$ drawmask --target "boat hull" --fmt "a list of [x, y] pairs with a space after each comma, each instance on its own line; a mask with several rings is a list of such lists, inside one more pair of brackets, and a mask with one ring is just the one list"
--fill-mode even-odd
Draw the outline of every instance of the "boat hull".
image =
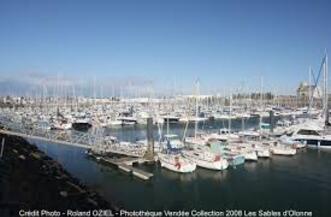
[[273, 155], [277, 155], [292, 156], [296, 154], [296, 149], [282, 148], [274, 147], [276, 148], [272, 148], [271, 151]]
[[184, 158], [185, 157], [196, 164], [199, 167], [212, 170], [224, 170], [228, 168], [229, 164], [226, 159], [222, 159], [215, 161], [211, 161], [195, 158], [194, 157], [190, 155], [184, 154]]
[[172, 171], [180, 173], [190, 173], [196, 170], [196, 164], [188, 161], [181, 157], [177, 160], [176, 161], [174, 156], [168, 156], [165, 154], [159, 154], [158, 158], [159, 158], [160, 163], [161, 167], [165, 168]]

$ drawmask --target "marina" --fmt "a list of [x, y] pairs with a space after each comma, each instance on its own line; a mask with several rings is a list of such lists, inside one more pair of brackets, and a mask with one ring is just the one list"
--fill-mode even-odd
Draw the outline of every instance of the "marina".
[[[146, 100], [106, 99], [83, 99], [82, 105], [78, 100], [57, 98], [57, 104], [39, 104], [46, 100], [42, 98], [14, 99], [7, 98], [0, 108], [0, 133], [10, 136], [18, 136], [26, 139], [57, 160], [87, 185], [97, 185], [98, 192], [114, 204], [114, 200], [110, 195], [116, 195], [115, 207], [123, 206], [127, 209], [150, 208], [157, 209], [161, 208], [179, 209], [175, 202], [155, 200], [156, 195], [173, 193], [166, 198], [177, 198], [181, 208], [190, 209], [198, 207], [212, 209], [223, 207], [257, 209], [260, 205], [267, 208], [271, 206], [266, 203], [256, 204], [240, 201], [248, 199], [246, 194], [256, 194], [238, 187], [239, 181], [244, 180], [245, 186], [256, 185], [255, 190], [275, 207], [275, 203], [269, 196], [265, 197], [259, 188], [265, 185], [263, 180], [273, 177], [277, 180], [286, 173], [298, 182], [292, 171], [288, 171], [290, 165], [305, 164], [304, 159], [321, 155], [328, 158], [331, 145], [331, 136], [329, 127], [328, 91], [326, 87], [321, 98], [308, 98], [304, 107], [287, 105], [281, 106], [274, 100], [263, 100], [263, 91], [260, 92], [260, 97], [248, 101], [250, 106], [241, 104], [248, 98], [234, 100], [235, 95], [212, 100], [214, 96], [204, 98], [199, 95], [200, 84], [195, 82], [195, 95], [187, 98], [175, 96], [171, 99], [150, 99]], [[222, 205], [214, 203], [207, 199], [202, 199], [195, 191], [192, 202], [186, 201], [190, 194], [180, 191], [179, 186], [185, 185], [184, 189], [201, 188], [194, 185], [208, 181], [209, 187], [200, 187], [211, 194], [216, 188], [227, 197]], [[132, 202], [131, 196], [124, 196], [127, 187], [135, 191], [153, 191], [148, 193], [147, 200], [154, 200], [150, 203]], [[279, 203], [280, 207], [303, 209], [304, 202], [295, 197], [300, 202], [289, 205]], [[321, 62], [323, 78], [327, 80], [327, 53]], [[234, 190], [233, 185], [240, 188], [240, 199], [229, 195], [228, 189]], [[112, 124], [107, 124], [109, 119], [103, 115], [113, 117], [121, 113], [116, 108], [123, 108], [124, 104], [127, 111], [115, 119], [111, 119]], [[273, 184], [269, 184], [268, 188], [279, 188], [280, 193], [286, 189], [283, 185], [278, 185], [279, 180]], [[315, 213], [325, 213], [326, 209], [319, 210], [320, 204], [316, 204], [313, 209]], [[181, 193], [163, 190], [170, 184]], [[323, 187], [326, 194], [319, 195], [325, 201], [331, 189]], [[120, 185], [121, 190], [116, 193], [116, 185]], [[259, 169], [268, 177], [261, 177]], [[315, 194], [321, 191], [318, 184]], [[327, 184], [327, 180], [323, 178], [322, 185]], [[106, 185], [110, 180], [112, 189]], [[239, 207], [238, 202], [246, 204]], [[173, 106], [168, 107], [169, 100]], [[219, 200], [215, 194], [212, 198]], [[4, 148], [4, 143], [1, 148], [1, 154]], [[207, 193], [198, 190], [199, 194]], [[317, 82], [312, 91], [317, 88]], [[76, 106], [71, 105], [76, 100]], [[292, 182], [288, 179], [286, 185]], [[84, 103], [89, 100], [93, 103]], [[163, 187], [159, 188], [160, 181]], [[49, 97], [49, 101], [55, 100]], [[207, 205], [204, 201], [209, 201]]]
[[47, 217], [114, 217], [167, 217], [331, 217], [331, 101], [329, 60], [331, 32], [329, 26], [331, 2], [323, 0], [281, 1], [214, 1], [210, 0], [170, 1], [93, 1], [89, 0], [73, 1], [25, 1], [21, 2], [2, 0], [0, 7], [0, 217], [42, 216]]
[[[317, 201], [328, 201], [331, 190], [328, 186], [330, 177], [326, 166], [329, 162], [331, 153], [327, 150], [302, 149], [293, 157], [282, 156], [260, 159], [255, 162], [247, 162], [219, 172], [198, 167], [193, 173], [185, 174], [176, 173], [163, 168], [158, 164], [140, 164], [136, 167], [153, 174], [153, 177], [146, 182], [128, 175], [120, 170], [87, 158], [83, 149], [57, 144], [46, 144], [42, 142], [35, 142], [37, 146], [62, 164], [75, 176], [90, 186], [94, 186], [109, 200], [114, 202], [121, 207], [131, 210], [142, 209], [183, 209], [187, 210], [196, 209], [224, 209], [228, 207], [240, 209], [258, 209], [262, 206], [266, 209], [294, 209], [303, 210], [307, 205], [315, 213], [328, 213], [327, 203], [321, 203]], [[264, 193], [267, 188], [274, 189], [272, 194]], [[240, 125], [235, 122], [234, 127], [239, 129]], [[258, 199], [259, 203], [252, 201], [253, 197]], [[140, 196], [144, 191], [144, 201]], [[308, 193], [310, 200], [305, 199]], [[132, 133], [126, 131], [127, 136]], [[156, 195], [165, 195], [160, 197]]]

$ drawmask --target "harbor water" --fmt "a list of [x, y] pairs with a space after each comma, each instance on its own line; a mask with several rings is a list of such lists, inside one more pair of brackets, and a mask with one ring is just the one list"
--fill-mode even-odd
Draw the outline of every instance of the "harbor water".
[[[219, 172], [199, 168], [191, 174], [178, 174], [160, 167], [160, 164], [150, 165], [139, 165], [142, 169], [153, 173], [154, 177], [148, 181], [144, 181], [126, 174], [110, 166], [99, 163], [87, 157], [84, 149], [55, 144], [38, 143], [34, 141], [40, 149], [59, 162], [74, 176], [97, 191], [106, 199], [127, 210], [193, 210], [223, 210], [235, 209], [256, 211], [261, 210], [267, 210], [282, 211], [292, 209], [299, 211], [312, 211], [314, 216], [328, 216], [331, 212], [330, 204], [331, 198], [331, 151], [308, 149], [300, 150], [298, 154], [292, 157], [274, 156], [269, 159], [260, 159], [256, 162], [247, 162], [242, 165]], [[117, 137], [121, 140], [133, 141], [146, 138], [146, 128], [138, 125], [111, 129], [107, 129], [107, 133]], [[227, 125], [221, 121], [215, 121], [202, 124], [198, 128], [206, 130], [215, 130]], [[184, 130], [184, 125], [170, 125], [170, 131], [181, 136]], [[246, 122], [246, 127], [251, 127], [257, 124], [258, 119], [251, 119]], [[241, 129], [241, 121], [233, 121], [233, 129]], [[189, 127], [188, 134], [192, 134], [194, 126]], [[157, 128], [155, 128], [155, 135], [157, 140]]]

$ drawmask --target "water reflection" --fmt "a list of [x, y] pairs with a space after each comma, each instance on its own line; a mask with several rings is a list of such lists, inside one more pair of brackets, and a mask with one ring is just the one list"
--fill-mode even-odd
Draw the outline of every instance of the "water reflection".
[[191, 182], [197, 179], [197, 174], [195, 172], [191, 173], [180, 173], [174, 172], [164, 168], [159, 167], [160, 173], [163, 177], [172, 180], [176, 180], [182, 182]]
[[245, 162], [244, 167], [248, 172], [252, 172], [256, 171], [256, 170], [258, 166], [258, 162]]
[[[105, 128], [104, 131], [106, 135], [116, 136], [119, 140], [128, 141], [134, 142], [134, 141], [142, 139], [146, 139], [146, 125], [128, 125], [121, 127], [123, 126], [117, 127]], [[204, 130], [210, 132], [215, 132], [222, 128], [227, 127], [228, 121], [216, 120], [214, 121], [199, 122], [199, 130]], [[170, 124], [170, 133], [177, 134], [180, 138], [183, 136], [186, 124], [184, 123], [180, 123], [176, 124]], [[259, 120], [255, 118], [252, 118], [247, 121], [245, 125], [248, 129], [256, 126]], [[241, 120], [232, 120], [232, 130], [241, 130]], [[194, 135], [194, 124], [189, 124], [186, 135]], [[158, 127], [154, 125], [153, 130], [154, 140], [158, 140], [159, 136]], [[163, 134], [165, 134], [165, 126], [163, 126]]]
[[[330, 171], [331, 159], [331, 150], [319, 150], [303, 149], [295, 157], [273, 156], [269, 159], [260, 159], [256, 162], [248, 162], [235, 168], [230, 167], [225, 172], [213, 171], [200, 168], [190, 174], [179, 174], [160, 167], [160, 165], [139, 165], [142, 169], [154, 173], [154, 177], [149, 181], [145, 182], [121, 173], [118, 169], [112, 168], [86, 158], [82, 149], [61, 145], [40, 143], [39, 147], [46, 152], [53, 158], [58, 160], [69, 172], [89, 186], [93, 187], [108, 200], [124, 206], [127, 209], [162, 209], [166, 208], [173, 209], [190, 209], [194, 208], [211, 209], [238, 207], [250, 209], [271, 208], [277, 208], [281, 209], [288, 208], [292, 204], [291, 208], [299, 210], [312, 210], [318, 217], [318, 211], [328, 212], [330, 209], [327, 203], [331, 200], [331, 175]], [[108, 129], [110, 134], [124, 140], [134, 140], [138, 137], [144, 140], [146, 131], [144, 127], [136, 126]], [[181, 136], [184, 129], [183, 125], [171, 126], [171, 132]], [[212, 125], [216, 129], [222, 124], [218, 122], [211, 122], [204, 126], [206, 128]], [[157, 129], [155, 128], [155, 138], [157, 138]]]
[[212, 180], [217, 182], [221, 182], [225, 180], [227, 178], [229, 170], [219, 171], [209, 170], [201, 168], [198, 168], [195, 172], [197, 175], [199, 179], [207, 179]]

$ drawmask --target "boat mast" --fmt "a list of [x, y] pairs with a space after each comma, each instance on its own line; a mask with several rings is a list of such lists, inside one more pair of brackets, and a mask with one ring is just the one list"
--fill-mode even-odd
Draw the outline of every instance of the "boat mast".
[[199, 90], [199, 80], [197, 80], [196, 83], [196, 89], [195, 104], [195, 118], [196, 116], [195, 121], [195, 139], [196, 139], [198, 127], [198, 110], [199, 104], [198, 106]]
[[325, 52], [324, 69], [324, 113], [325, 121], [326, 125], [328, 122], [328, 115], [329, 117], [328, 112], [329, 112], [328, 109], [328, 87], [327, 89], [328, 81], [328, 57], [326, 51]]
[[232, 120], [231, 121], [232, 117], [232, 93], [230, 93], [229, 104], [230, 108], [229, 106], [229, 110], [228, 125], [229, 125], [228, 127], [229, 129], [228, 130], [230, 134], [231, 132], [231, 126], [232, 122], [231, 124]]
[[[169, 125], [170, 123], [169, 123], [169, 115], [171, 114], [169, 112], [167, 117], [167, 135], [169, 134], [169, 128], [171, 127]], [[168, 98], [168, 101], [169, 103], [167, 103], [169, 105], [170, 104], [170, 98]], [[170, 96], [169, 96], [170, 97]], [[168, 109], [168, 108], [167, 108]]]
[[260, 82], [260, 107], [262, 108], [262, 112], [260, 113], [259, 124], [260, 130], [261, 132], [262, 117], [263, 112], [262, 114], [263, 111], [264, 113], [263, 102], [263, 78], [261, 75]]
[[312, 94], [311, 90], [312, 92], [311, 85], [311, 70], [312, 70], [310, 65], [309, 70], [309, 74], [308, 72], [309, 76], [308, 91], [308, 95], [309, 93], [308, 98], [308, 109], [307, 107], [308, 111], [309, 112], [311, 108], [310, 109], [310, 105]]
[[94, 107], [96, 104], [96, 88], [95, 90], [96, 86], [96, 78], [94, 75], [93, 80], [93, 99]]

